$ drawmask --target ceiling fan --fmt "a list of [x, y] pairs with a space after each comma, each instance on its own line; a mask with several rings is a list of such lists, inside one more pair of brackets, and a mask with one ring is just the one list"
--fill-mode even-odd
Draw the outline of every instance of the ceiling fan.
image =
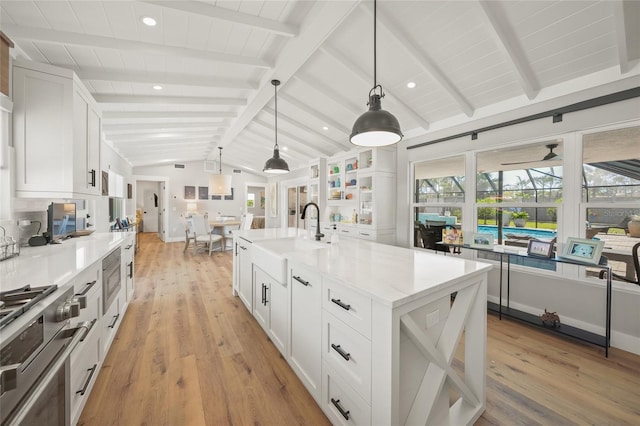
[[515, 162], [501, 163], [501, 165], [514, 165], [531, 163], [535, 163], [541, 161], [547, 161], [555, 159], [558, 157], [558, 154], [554, 153], [553, 150], [558, 147], [558, 144], [547, 144], [545, 147], [549, 149], [549, 153], [548, 153], [540, 160], [534, 160], [519, 162]]

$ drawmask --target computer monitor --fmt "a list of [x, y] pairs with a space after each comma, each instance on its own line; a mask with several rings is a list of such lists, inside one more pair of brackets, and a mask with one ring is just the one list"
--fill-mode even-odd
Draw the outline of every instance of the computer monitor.
[[64, 239], [69, 237], [76, 232], [76, 203], [52, 203], [48, 208], [47, 216], [48, 222], [48, 230], [50, 242], [59, 242]]

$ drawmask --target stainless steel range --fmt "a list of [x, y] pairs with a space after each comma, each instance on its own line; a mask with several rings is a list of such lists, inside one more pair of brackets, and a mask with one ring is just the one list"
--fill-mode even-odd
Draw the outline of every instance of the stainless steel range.
[[74, 296], [72, 287], [62, 289], [52, 286], [32, 288], [28, 286], [0, 293], [0, 425], [69, 425], [69, 356], [75, 347], [84, 337], [92, 325], [88, 322], [72, 327], [70, 319], [79, 315], [80, 303]]

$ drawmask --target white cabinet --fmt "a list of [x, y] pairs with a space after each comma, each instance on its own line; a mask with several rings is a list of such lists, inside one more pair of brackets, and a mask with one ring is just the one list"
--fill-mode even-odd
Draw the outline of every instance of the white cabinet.
[[253, 315], [284, 357], [287, 353], [288, 315], [288, 295], [286, 283], [280, 283], [261, 269], [254, 265], [254, 292]]
[[252, 302], [253, 300], [253, 285], [252, 262], [251, 254], [252, 244], [246, 240], [239, 238], [236, 246], [235, 257], [237, 258], [238, 270], [238, 294], [241, 300], [250, 312], [253, 312]]
[[13, 138], [16, 155], [16, 195], [20, 197], [71, 198], [74, 194], [87, 195], [100, 195], [98, 174], [100, 145], [100, 114], [92, 97], [72, 71], [43, 64], [16, 62], [13, 67]]
[[291, 304], [291, 327], [290, 354], [289, 363], [307, 389], [316, 401], [320, 402], [321, 382], [321, 307], [320, 298], [322, 294], [320, 274], [308, 268], [295, 265], [290, 268]]
[[100, 323], [102, 330], [102, 351], [106, 354], [112, 342], [120, 323], [119, 322], [121, 318], [122, 297], [122, 293], [119, 294], [112, 302], [107, 311], [102, 316]]
[[131, 232], [126, 234], [128, 234], [122, 250], [121, 265], [123, 274], [122, 281], [125, 292], [125, 300], [128, 304], [133, 297], [135, 286], [134, 274], [135, 272], [134, 256], [135, 252], [135, 232]]
[[101, 336], [99, 327], [96, 322], [93, 327], [87, 335], [82, 343], [72, 353], [70, 358], [71, 368], [70, 386], [71, 424], [75, 426], [80, 416], [83, 408], [94, 385], [98, 375], [102, 356], [102, 351], [100, 339]]

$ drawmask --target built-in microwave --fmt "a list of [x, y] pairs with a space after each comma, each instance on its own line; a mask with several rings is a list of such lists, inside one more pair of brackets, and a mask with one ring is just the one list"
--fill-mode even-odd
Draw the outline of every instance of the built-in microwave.
[[107, 312], [107, 311], [120, 289], [121, 283], [121, 250], [118, 248], [104, 258], [102, 263], [103, 277], [103, 313]]

